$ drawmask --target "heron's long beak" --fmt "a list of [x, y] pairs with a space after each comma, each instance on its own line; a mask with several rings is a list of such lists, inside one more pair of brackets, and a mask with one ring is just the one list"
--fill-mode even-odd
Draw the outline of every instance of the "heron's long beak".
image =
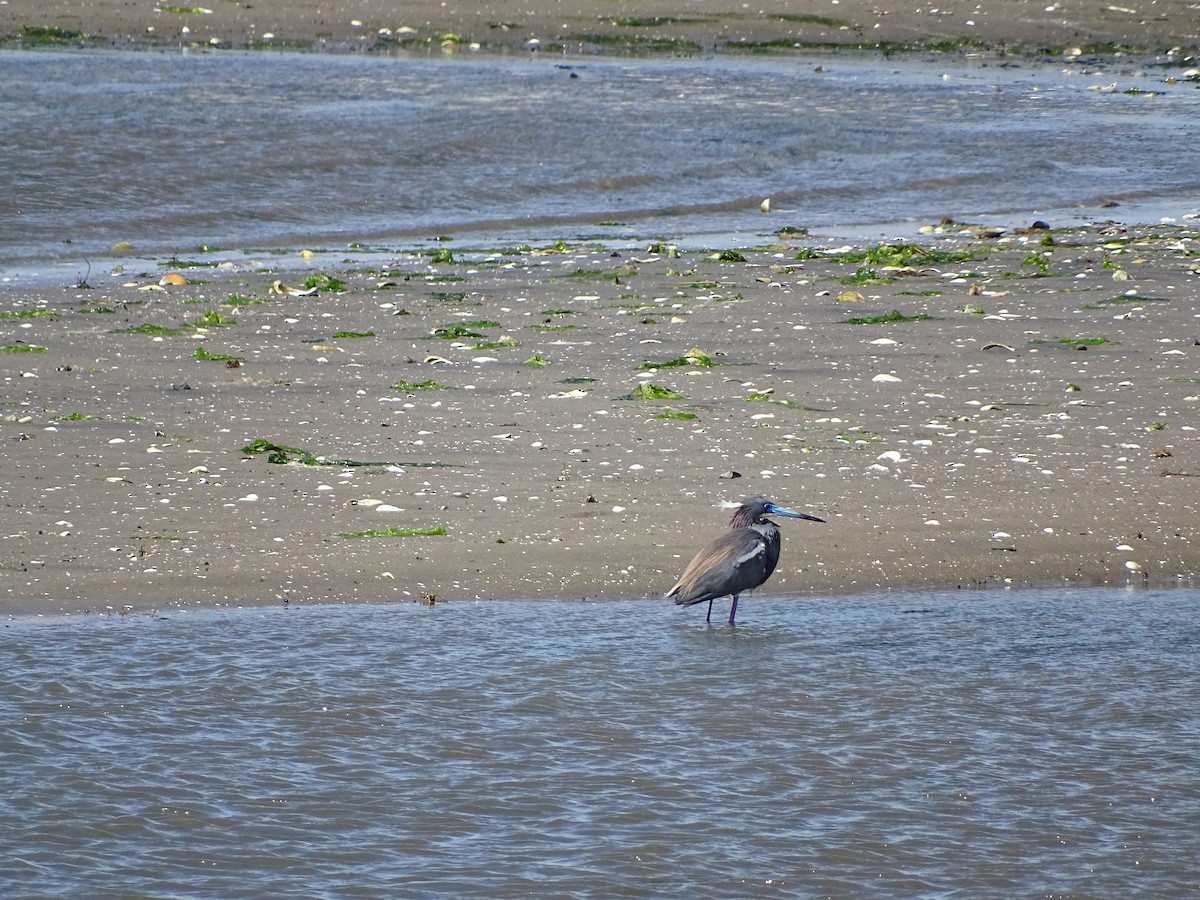
[[776, 516], [795, 518], [816, 522], [825, 523], [825, 520], [819, 518], [814, 516], [799, 512], [770, 503], [767, 507], [767, 512]]

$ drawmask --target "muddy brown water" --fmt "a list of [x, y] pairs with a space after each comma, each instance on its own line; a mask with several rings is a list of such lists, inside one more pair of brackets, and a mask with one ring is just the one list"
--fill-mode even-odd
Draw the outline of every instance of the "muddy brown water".
[[703, 608], [679, 609], [664, 601], [447, 603], [438, 605], [328, 606], [9, 620], [0, 629], [0, 859], [0, 893], [7, 897], [448, 896], [1018, 896], [1193, 896], [1200, 845], [1200, 705], [1197, 591], [1077, 589], [824, 598], [744, 597], [738, 627], [705, 626]]

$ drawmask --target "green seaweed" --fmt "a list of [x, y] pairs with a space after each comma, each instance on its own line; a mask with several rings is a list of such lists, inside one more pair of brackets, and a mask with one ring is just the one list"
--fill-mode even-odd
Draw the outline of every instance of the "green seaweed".
[[669, 420], [689, 421], [698, 419], [697, 415], [691, 412], [671, 410], [665, 410], [657, 415], [655, 418]]
[[472, 331], [464, 325], [455, 323], [438, 327], [433, 330], [433, 335], [440, 338], [448, 340], [455, 340], [463, 338], [479, 338], [485, 336], [478, 332]]
[[390, 527], [386, 529], [369, 529], [361, 531], [341, 532], [337, 536], [348, 539], [409, 537], [418, 536], [444, 536], [447, 532], [443, 526], [422, 528], [418, 527], [410, 528], [404, 528]]
[[816, 14], [804, 14], [782, 13], [772, 16], [782, 21], [799, 24], [811, 24], [834, 28], [839, 28], [849, 23], [844, 20]]
[[568, 43], [589, 44], [605, 48], [610, 51], [632, 55], [663, 54], [690, 56], [701, 52], [700, 46], [694, 42], [682, 39], [662, 37], [648, 37], [637, 35], [585, 33], [572, 35], [545, 48], [546, 53], [564, 52]]
[[332, 292], [335, 293], [344, 292], [346, 288], [344, 282], [339, 279], [325, 274], [321, 273], [308, 276], [302, 282], [305, 289], [309, 289], [316, 288], [320, 291]]
[[77, 31], [73, 31], [51, 26], [23, 25], [19, 36], [20, 43], [26, 47], [40, 46], [45, 47], [96, 43], [103, 38]]
[[430, 293], [431, 298], [440, 302], [449, 303], [462, 303], [468, 295], [464, 292], [434, 291]]
[[1152, 303], [1166, 303], [1170, 302], [1170, 298], [1148, 296], [1133, 294], [1122, 294], [1110, 299], [1097, 301], [1096, 306], [1099, 307], [1117, 305]]
[[196, 360], [226, 362], [236, 361], [240, 362], [244, 357], [222, 354], [217, 354], [209, 352], [203, 347], [198, 347], [193, 351], [192, 358]]
[[666, 25], [691, 24], [701, 24], [713, 21], [710, 17], [687, 18], [672, 16], [623, 16], [612, 19], [613, 24], [620, 27], [660, 27]]
[[184, 260], [173, 257], [158, 264], [162, 267], [176, 269], [207, 268], [214, 268], [220, 264], [216, 261]]
[[37, 309], [0, 312], [0, 319], [20, 319], [51, 318], [55, 317], [56, 313], [51, 310], [42, 308]]
[[349, 331], [336, 332], [332, 337], [334, 339], [355, 339], [375, 337], [375, 333], [372, 331], [363, 332]]
[[571, 272], [557, 277], [561, 279], [580, 281], [605, 281], [617, 284], [621, 283], [621, 279], [630, 277], [637, 274], [637, 270], [626, 267], [612, 271], [608, 271], [596, 269], [577, 269]]
[[617, 399], [644, 400], [658, 400], [681, 399], [682, 395], [668, 388], [647, 382], [640, 382], [630, 394], [623, 396]]
[[46, 352], [46, 347], [33, 344], [9, 344], [7, 345], [0, 345], [0, 353], [7, 353], [11, 354], [26, 353], [40, 354]]
[[400, 380], [392, 385], [392, 389], [404, 391], [433, 390], [441, 390], [446, 387], [433, 380], [428, 380], [421, 382], [409, 382], [404, 380]]
[[551, 325], [539, 324], [529, 326], [530, 330], [539, 333], [555, 333], [568, 331], [576, 328], [577, 326], [573, 324]]
[[924, 314], [918, 314], [911, 316], [907, 316], [896, 310], [883, 315], [869, 317], [854, 317], [841, 321], [841, 324], [861, 325], [866, 324], [885, 324], [933, 320], [931, 316]]
[[247, 455], [267, 455], [267, 462], [274, 464], [285, 464], [294, 463], [312, 466], [359, 467], [401, 467], [438, 468], [448, 467], [448, 464], [439, 463], [371, 461], [363, 461], [329, 458], [316, 455], [304, 449], [278, 444], [259, 438], [242, 447], [242, 452]]
[[650, 370], [654, 369], [693, 366], [709, 368], [719, 365], [702, 351], [697, 349], [692, 349], [682, 356], [674, 359], [659, 362], [649, 361], [641, 364], [638, 370]]
[[943, 265], [975, 260], [988, 251], [954, 250], [940, 250], [907, 243], [881, 243], [869, 249], [836, 253], [825, 253], [818, 251], [802, 250], [797, 255], [797, 259], [824, 259], [841, 264], [865, 264], [888, 267], [903, 268], [916, 264], [927, 265]]
[[1022, 266], [1030, 266], [1037, 270], [1038, 274], [1043, 275], [1049, 275], [1051, 267], [1051, 259], [1042, 252], [1034, 251], [1028, 254], [1022, 262]]
[[532, 368], [544, 368], [553, 365], [552, 361], [538, 354], [533, 354], [525, 363], [525, 365]]
[[194, 325], [199, 328], [232, 325], [237, 325], [236, 319], [226, 317], [215, 311], [207, 311], [201, 315]]
[[1058, 343], [1080, 347], [1085, 346], [1100, 346], [1109, 343], [1109, 339], [1103, 336], [1097, 336], [1093, 337], [1067, 338], [1060, 338]]
[[868, 266], [860, 266], [853, 275], [843, 277], [839, 279], [842, 284], [856, 286], [886, 284], [892, 283], [895, 279], [889, 276], [881, 276], [872, 268]]
[[517, 341], [509, 336], [492, 341], [487, 341], [474, 344], [470, 349], [475, 350], [509, 349], [518, 346]]

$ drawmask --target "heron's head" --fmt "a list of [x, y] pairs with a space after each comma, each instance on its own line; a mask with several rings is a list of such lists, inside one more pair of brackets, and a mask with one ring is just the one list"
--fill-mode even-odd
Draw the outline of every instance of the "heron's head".
[[759, 496], [744, 500], [737, 508], [731, 522], [731, 527], [749, 527], [764, 522], [769, 515], [792, 518], [824, 523], [825, 520], [781, 506], [763, 497]]

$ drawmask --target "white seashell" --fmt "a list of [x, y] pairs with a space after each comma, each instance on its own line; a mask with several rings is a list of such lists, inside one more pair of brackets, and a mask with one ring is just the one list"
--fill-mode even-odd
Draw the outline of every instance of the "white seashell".
[[121, 444], [126, 442], [126, 440], [122, 438], [113, 438], [108, 441], [109, 444]]
[[991, 536], [995, 539], [1004, 539], [1011, 538], [1011, 534], [1003, 531], [997, 531]]
[[621, 513], [627, 510], [625, 506], [615, 505], [611, 508], [613, 513]]
[[752, 420], [757, 420], [772, 419], [776, 416], [772, 413], [761, 413], [750, 416]]
[[868, 342], [872, 345], [898, 345], [899, 342], [891, 338], [881, 337]]
[[877, 456], [877, 460], [888, 460], [896, 463], [903, 461], [902, 456], [897, 450], [889, 450]]
[[881, 373], [873, 377], [872, 381], [879, 383], [894, 383], [902, 381], [899, 377], [885, 373]]
[[472, 360], [473, 363], [480, 364], [498, 362], [498, 359], [494, 357], [482, 356], [478, 357], [474, 357]]
[[978, 447], [979, 448], [974, 448], [973, 453], [980, 455], [984, 455], [991, 454], [995, 452], [988, 448]]
[[1127, 551], [1132, 552], [1134, 548], [1129, 545], [1125, 544], [1117, 545], [1115, 549], [1119, 551]]
[[1137, 571], [1141, 569], [1141, 565], [1134, 561], [1128, 561], [1124, 564], [1127, 569], [1133, 571]]
[[500, 495], [492, 498], [493, 501], [501, 503], [505, 503], [508, 502], [508, 497], [504, 495]]
[[382, 513], [403, 512], [404, 510], [391, 504], [381, 503], [375, 507], [375, 511]]
[[255, 502], [259, 500], [259, 496], [255, 493], [251, 493], [239, 498], [239, 502]]

